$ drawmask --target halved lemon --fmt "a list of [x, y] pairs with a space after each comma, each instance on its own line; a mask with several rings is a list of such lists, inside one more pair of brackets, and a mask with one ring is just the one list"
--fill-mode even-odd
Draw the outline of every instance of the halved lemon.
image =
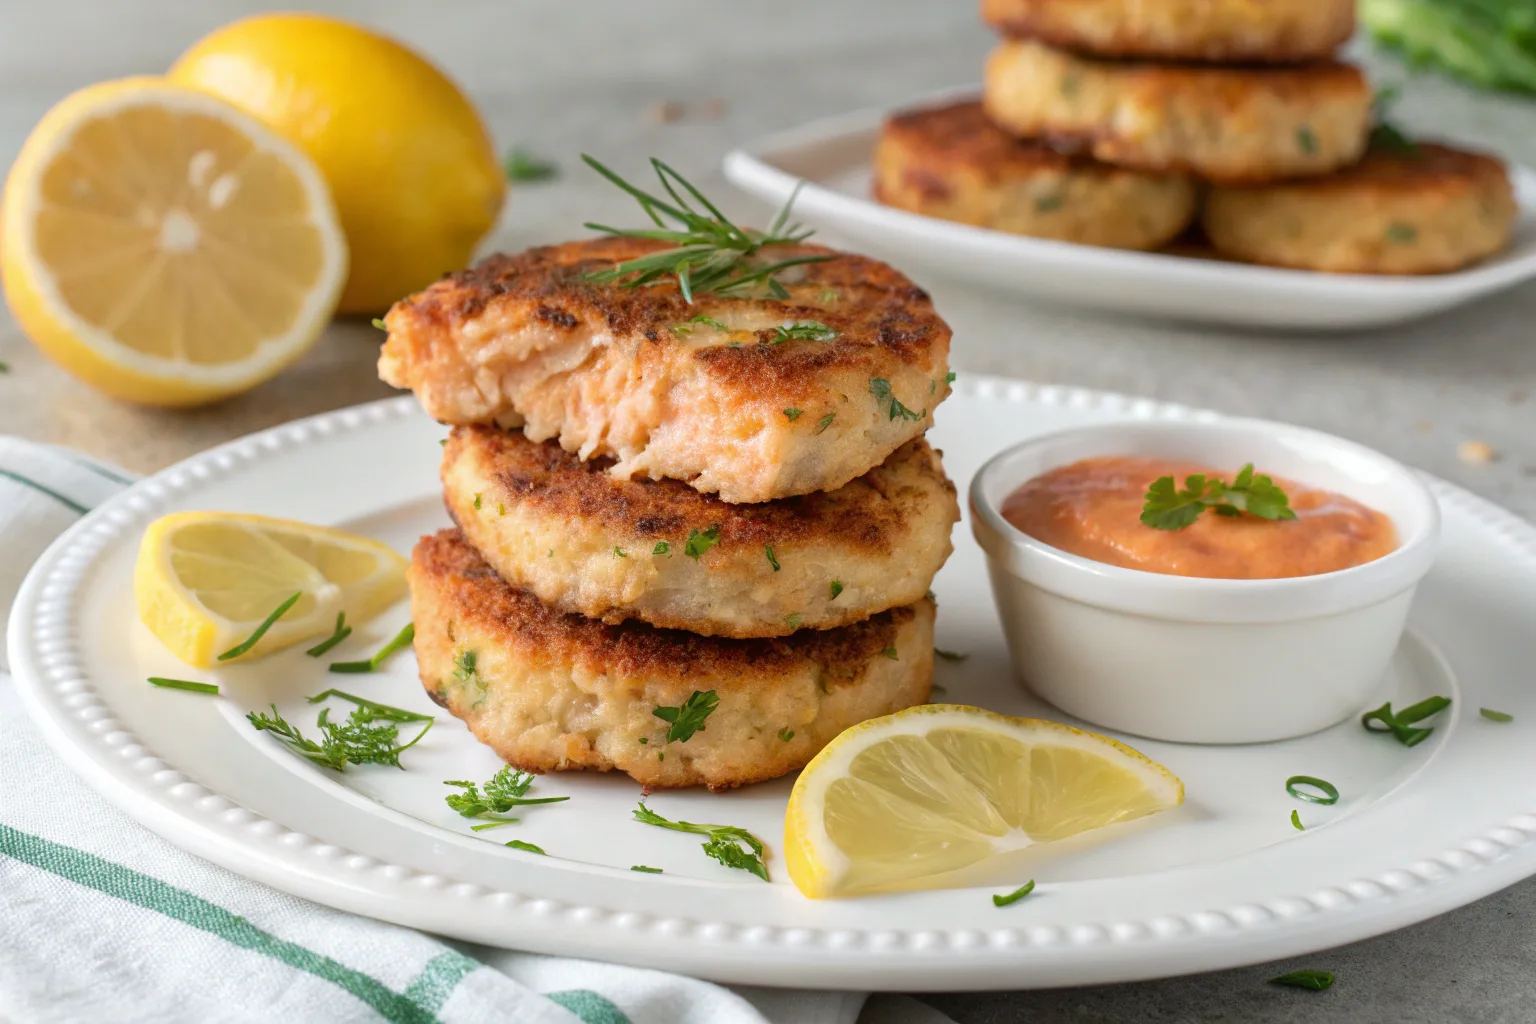
[[827, 898], [914, 884], [979, 862], [997, 854], [1162, 811], [1183, 803], [1183, 784], [1165, 768], [1115, 740], [1058, 723], [1004, 716], [977, 708], [954, 705], [925, 705], [863, 723], [844, 732], [816, 756], [797, 779], [786, 812], [786, 866], [793, 883], [809, 898]]
[[281, 604], [295, 593], [302, 595], [242, 658], [260, 656], [334, 629], [338, 612], [345, 612], [349, 624], [366, 620], [405, 595], [405, 558], [373, 539], [311, 524], [247, 514], [187, 511], [166, 516], [149, 525], [142, 540], [135, 570], [135, 597], [141, 620], [178, 658], [198, 668], [210, 667], [218, 655], [240, 644]]
[[67, 97], [45, 115], [25, 143], [7, 178], [0, 213], [0, 266], [9, 305], [28, 337], [67, 371], [115, 397], [154, 405], [190, 405], [233, 395], [270, 378], [312, 346], [333, 312], [347, 273], [347, 247], [328, 188], [317, 167], [297, 147], [234, 106], [214, 96], [156, 78], [133, 78], [91, 86]]

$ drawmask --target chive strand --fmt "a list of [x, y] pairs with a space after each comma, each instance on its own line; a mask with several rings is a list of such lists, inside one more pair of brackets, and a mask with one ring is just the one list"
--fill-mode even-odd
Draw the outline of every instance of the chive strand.
[[1031, 880], [1011, 893], [1000, 895], [993, 894], [992, 901], [996, 907], [1004, 907], [1017, 902], [1030, 894], [1035, 888], [1036, 882]]
[[333, 663], [329, 665], [329, 671], [339, 673], [368, 673], [377, 671], [382, 664], [395, 653], [412, 643], [414, 639], [414, 623], [408, 623], [396, 636], [370, 659], [359, 661]]
[[1487, 708], [1480, 708], [1480, 715], [1484, 718], [1491, 721], [1501, 723], [1509, 723], [1514, 721], [1514, 717], [1507, 713]]
[[162, 677], [148, 677], [147, 682], [158, 687], [215, 695], [220, 693], [219, 687], [214, 684]]
[[217, 656], [217, 660], [222, 661], [230, 660], [245, 654], [253, 648], [273, 625], [296, 604], [302, 595], [301, 591], [293, 594], [270, 613], [266, 618], [245, 641]]
[[[1332, 805], [1338, 802], [1340, 795], [1339, 790], [1328, 781], [1315, 777], [1303, 775], [1296, 775], [1287, 779], [1285, 786], [1288, 793], [1296, 799], [1322, 805]], [[1314, 793], [1301, 789], [1302, 785], [1319, 791], [1319, 793]]]
[[332, 635], [311, 648], [307, 649], [305, 653], [311, 657], [318, 657], [326, 653], [347, 638], [352, 632], [352, 628], [345, 625], [345, 611], [338, 612], [336, 624]]

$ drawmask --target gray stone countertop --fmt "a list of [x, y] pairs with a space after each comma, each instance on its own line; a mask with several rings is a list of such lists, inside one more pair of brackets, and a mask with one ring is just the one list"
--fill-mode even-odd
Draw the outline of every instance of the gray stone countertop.
[[[515, 249], [580, 233], [581, 220], [622, 221], [633, 206], [578, 165], [583, 150], [637, 173], [647, 155], [663, 156], [743, 218], [761, 218], [763, 209], [726, 186], [717, 167], [727, 149], [769, 131], [858, 107], [889, 104], [942, 87], [975, 80], [990, 41], [969, 2], [782, 0], [774, 5], [674, 0], [643, 4], [462, 0], [430, 5], [398, 0], [325, 0], [310, 7], [374, 24], [420, 47], [467, 87], [481, 106], [500, 145], [519, 143], [560, 162], [566, 172], [552, 184], [516, 188], [488, 248]], [[1301, 423], [1362, 441], [1533, 518], [1536, 514], [1536, 284], [1416, 324], [1355, 334], [1291, 334], [1171, 325], [1035, 307], [940, 280], [923, 281], [956, 331], [952, 362], [961, 373], [991, 373], [1111, 390]], [[1072, 990], [927, 997], [964, 1024], [1011, 1021], [1482, 1022], [1536, 1020], [1536, 882], [1527, 882], [1414, 928], [1289, 963], [1145, 984]], [[102, 397], [52, 368], [0, 314], [0, 431], [80, 448], [138, 471], [152, 471], [212, 444], [291, 418], [389, 395], [372, 372], [379, 336], [363, 321], [335, 323], [315, 351], [280, 377], [238, 399], [190, 413], [137, 409]], [[260, 6], [235, 0], [52, 1], [42, 4], [0, 3], [0, 166], [7, 166], [34, 122], [72, 89], [104, 78], [162, 70], [196, 36]], [[1469, 90], [1436, 77], [1411, 75], [1388, 59], [1356, 46], [1379, 80], [1405, 83], [1397, 120], [1414, 130], [1464, 141], [1536, 166], [1536, 101]], [[1329, 968], [1340, 976], [1334, 990], [1322, 995], [1271, 988], [1264, 979], [1301, 964]], [[1485, 441], [1497, 455], [1487, 465], [1459, 461], [1456, 448], [1464, 441]], [[678, 105], [676, 120], [654, 116], [663, 101]]]

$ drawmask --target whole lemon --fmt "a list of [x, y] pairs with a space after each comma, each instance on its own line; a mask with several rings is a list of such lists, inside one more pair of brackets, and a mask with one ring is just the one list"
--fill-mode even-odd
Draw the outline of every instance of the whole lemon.
[[478, 112], [459, 88], [427, 60], [399, 43], [347, 21], [307, 14], [269, 14], [244, 19], [212, 32], [181, 55], [168, 74], [173, 81], [212, 93], [250, 113], [304, 149], [317, 164], [330, 187], [351, 252], [351, 269], [338, 306], [342, 313], [375, 313], [444, 273], [467, 265], [475, 247], [496, 222], [507, 188], [492, 141]]

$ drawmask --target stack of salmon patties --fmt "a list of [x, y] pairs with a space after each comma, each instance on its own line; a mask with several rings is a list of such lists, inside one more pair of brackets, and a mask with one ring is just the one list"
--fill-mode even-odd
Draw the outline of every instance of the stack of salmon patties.
[[685, 295], [672, 278], [633, 288], [603, 272], [664, 247], [643, 239], [607, 237], [497, 256], [395, 304], [379, 368], [385, 381], [414, 391], [429, 414], [453, 428], [443, 447], [441, 476], [447, 509], [457, 526], [420, 540], [410, 570], [417, 656], [425, 689], [509, 763], [527, 771], [620, 769], [648, 787], [732, 787], [796, 771], [847, 726], [927, 701], [932, 679], [934, 606], [929, 584], [950, 553], [957, 494], [924, 435], [949, 388], [949, 331], [923, 291], [884, 263], [808, 245], [779, 246], [763, 260], [819, 259], [796, 265], [769, 289]]
[[1133, 249], [1163, 248], [1198, 219], [1216, 253], [1229, 258], [1302, 269], [1367, 273], [1431, 273], [1457, 269], [1506, 245], [1517, 211], [1505, 167], [1494, 158], [1438, 145], [1418, 144], [1372, 123], [1376, 97], [1362, 71], [1335, 56], [1356, 28], [1353, 0], [984, 0], [981, 15], [1003, 38], [987, 61], [982, 98], [897, 114], [885, 126], [875, 157], [876, 194], [883, 202], [916, 212], [1036, 237]]

